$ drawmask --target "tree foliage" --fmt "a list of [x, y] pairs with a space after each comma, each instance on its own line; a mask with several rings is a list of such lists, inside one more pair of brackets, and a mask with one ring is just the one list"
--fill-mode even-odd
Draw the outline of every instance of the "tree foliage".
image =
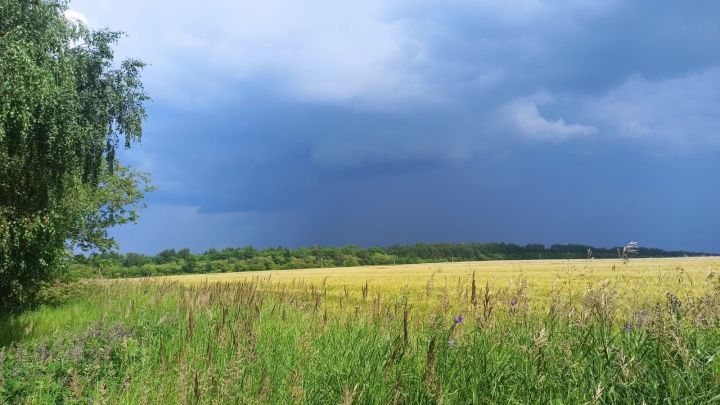
[[[238, 248], [212, 249], [200, 254], [191, 254], [188, 249], [166, 249], [153, 256], [131, 253], [124, 255], [114, 252], [101, 253], [90, 256], [78, 255], [73, 260], [72, 272], [74, 277], [91, 277], [97, 275], [110, 278], [148, 276], [187, 273], [201, 273], [336, 267], [448, 262], [456, 261], [560, 259], [588, 259], [587, 252], [591, 248], [594, 258], [618, 258], [615, 248], [602, 248], [583, 245], [552, 245], [547, 247], [541, 244], [522, 245], [499, 243], [420, 243], [413, 245], [396, 245], [388, 247], [377, 246], [365, 248], [354, 245], [339, 247], [325, 247], [317, 246], [293, 249], [273, 247], [260, 250], [250, 247]], [[680, 251], [669, 251], [651, 248], [638, 248], [637, 257], [673, 257], [706, 255], [702, 253]]]
[[140, 78], [143, 62], [128, 59], [116, 65], [112, 48], [122, 34], [105, 29], [92, 30], [65, 17], [67, 2], [60, 0], [0, 0], [0, 314], [14, 311], [32, 302], [38, 288], [56, 274], [68, 249], [107, 249], [114, 244], [105, 231], [110, 226], [136, 219], [138, 203], [148, 188], [146, 175], [119, 165], [115, 154], [119, 147], [129, 147], [141, 138], [143, 121], [146, 117], [144, 104], [147, 99]]

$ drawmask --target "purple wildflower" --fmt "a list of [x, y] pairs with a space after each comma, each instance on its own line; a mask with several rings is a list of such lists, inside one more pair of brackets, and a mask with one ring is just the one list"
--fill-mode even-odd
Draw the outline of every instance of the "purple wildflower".
[[464, 322], [464, 317], [462, 315], [458, 315], [455, 319], [455, 321], [454, 321], [456, 325]]
[[517, 302], [518, 302], [516, 297], [513, 297], [510, 304], [511, 304], [511, 308], [512, 306], [513, 308], [517, 306]]

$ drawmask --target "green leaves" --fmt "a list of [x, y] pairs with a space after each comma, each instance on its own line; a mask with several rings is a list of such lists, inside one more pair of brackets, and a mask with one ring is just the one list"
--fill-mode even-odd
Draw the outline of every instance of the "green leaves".
[[101, 170], [101, 180], [97, 188], [79, 187], [75, 199], [75, 210], [80, 219], [70, 230], [68, 238], [71, 245], [84, 250], [97, 249], [101, 251], [107, 251], [117, 246], [115, 241], [107, 235], [107, 231], [110, 227], [137, 221], [139, 217], [138, 210], [143, 207], [142, 200], [145, 194], [156, 189], [151, 184], [147, 173], [139, 172], [123, 166], [115, 162], [113, 171]]
[[106, 231], [108, 227], [136, 220], [138, 203], [149, 189], [147, 175], [122, 167], [116, 160], [116, 150], [120, 144], [127, 148], [141, 139], [143, 122], [146, 118], [144, 103], [148, 100], [141, 82], [142, 61], [129, 60], [116, 64], [112, 48], [123, 34], [106, 29], [94, 31], [76, 22], [71, 23], [63, 16], [68, 4], [64, 1], [0, 0], [0, 279], [0, 313], [13, 311], [30, 302], [40, 284], [51, 279], [68, 247], [105, 250], [114, 246]]

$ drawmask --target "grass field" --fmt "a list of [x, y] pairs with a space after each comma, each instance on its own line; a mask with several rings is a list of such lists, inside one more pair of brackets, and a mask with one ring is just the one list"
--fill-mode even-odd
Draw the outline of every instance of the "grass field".
[[720, 258], [677, 259], [540, 261], [506, 261], [231, 273], [124, 280], [88, 280], [75, 287], [75, 293], [60, 306], [46, 307], [0, 322], [0, 403], [595, 403], [717, 403], [720, 399]]

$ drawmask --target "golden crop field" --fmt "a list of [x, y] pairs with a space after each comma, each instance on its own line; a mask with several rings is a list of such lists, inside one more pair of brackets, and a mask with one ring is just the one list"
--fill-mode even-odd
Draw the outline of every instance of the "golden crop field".
[[471, 294], [473, 276], [478, 292], [488, 287], [497, 298], [511, 300], [516, 294], [524, 294], [535, 307], [544, 307], [552, 292], [572, 300], [581, 298], [589, 289], [605, 283], [615, 288], [622, 304], [634, 307], [645, 306], [664, 299], [667, 292], [671, 291], [679, 297], [687, 298], [706, 290], [708, 283], [720, 275], [720, 256], [695, 258], [631, 259], [627, 264], [618, 259], [586, 260], [516, 260], [442, 263], [387, 266], [368, 266], [341, 268], [326, 268], [172, 276], [153, 278], [158, 281], [176, 281], [186, 284], [209, 283], [229, 283], [243, 281], [261, 280], [265, 286], [278, 285], [288, 287], [317, 288], [326, 291], [326, 296], [360, 295], [366, 284], [370, 298], [377, 296], [390, 297], [405, 294], [416, 306], [423, 307], [430, 305], [429, 298], [445, 295], [455, 297]]

